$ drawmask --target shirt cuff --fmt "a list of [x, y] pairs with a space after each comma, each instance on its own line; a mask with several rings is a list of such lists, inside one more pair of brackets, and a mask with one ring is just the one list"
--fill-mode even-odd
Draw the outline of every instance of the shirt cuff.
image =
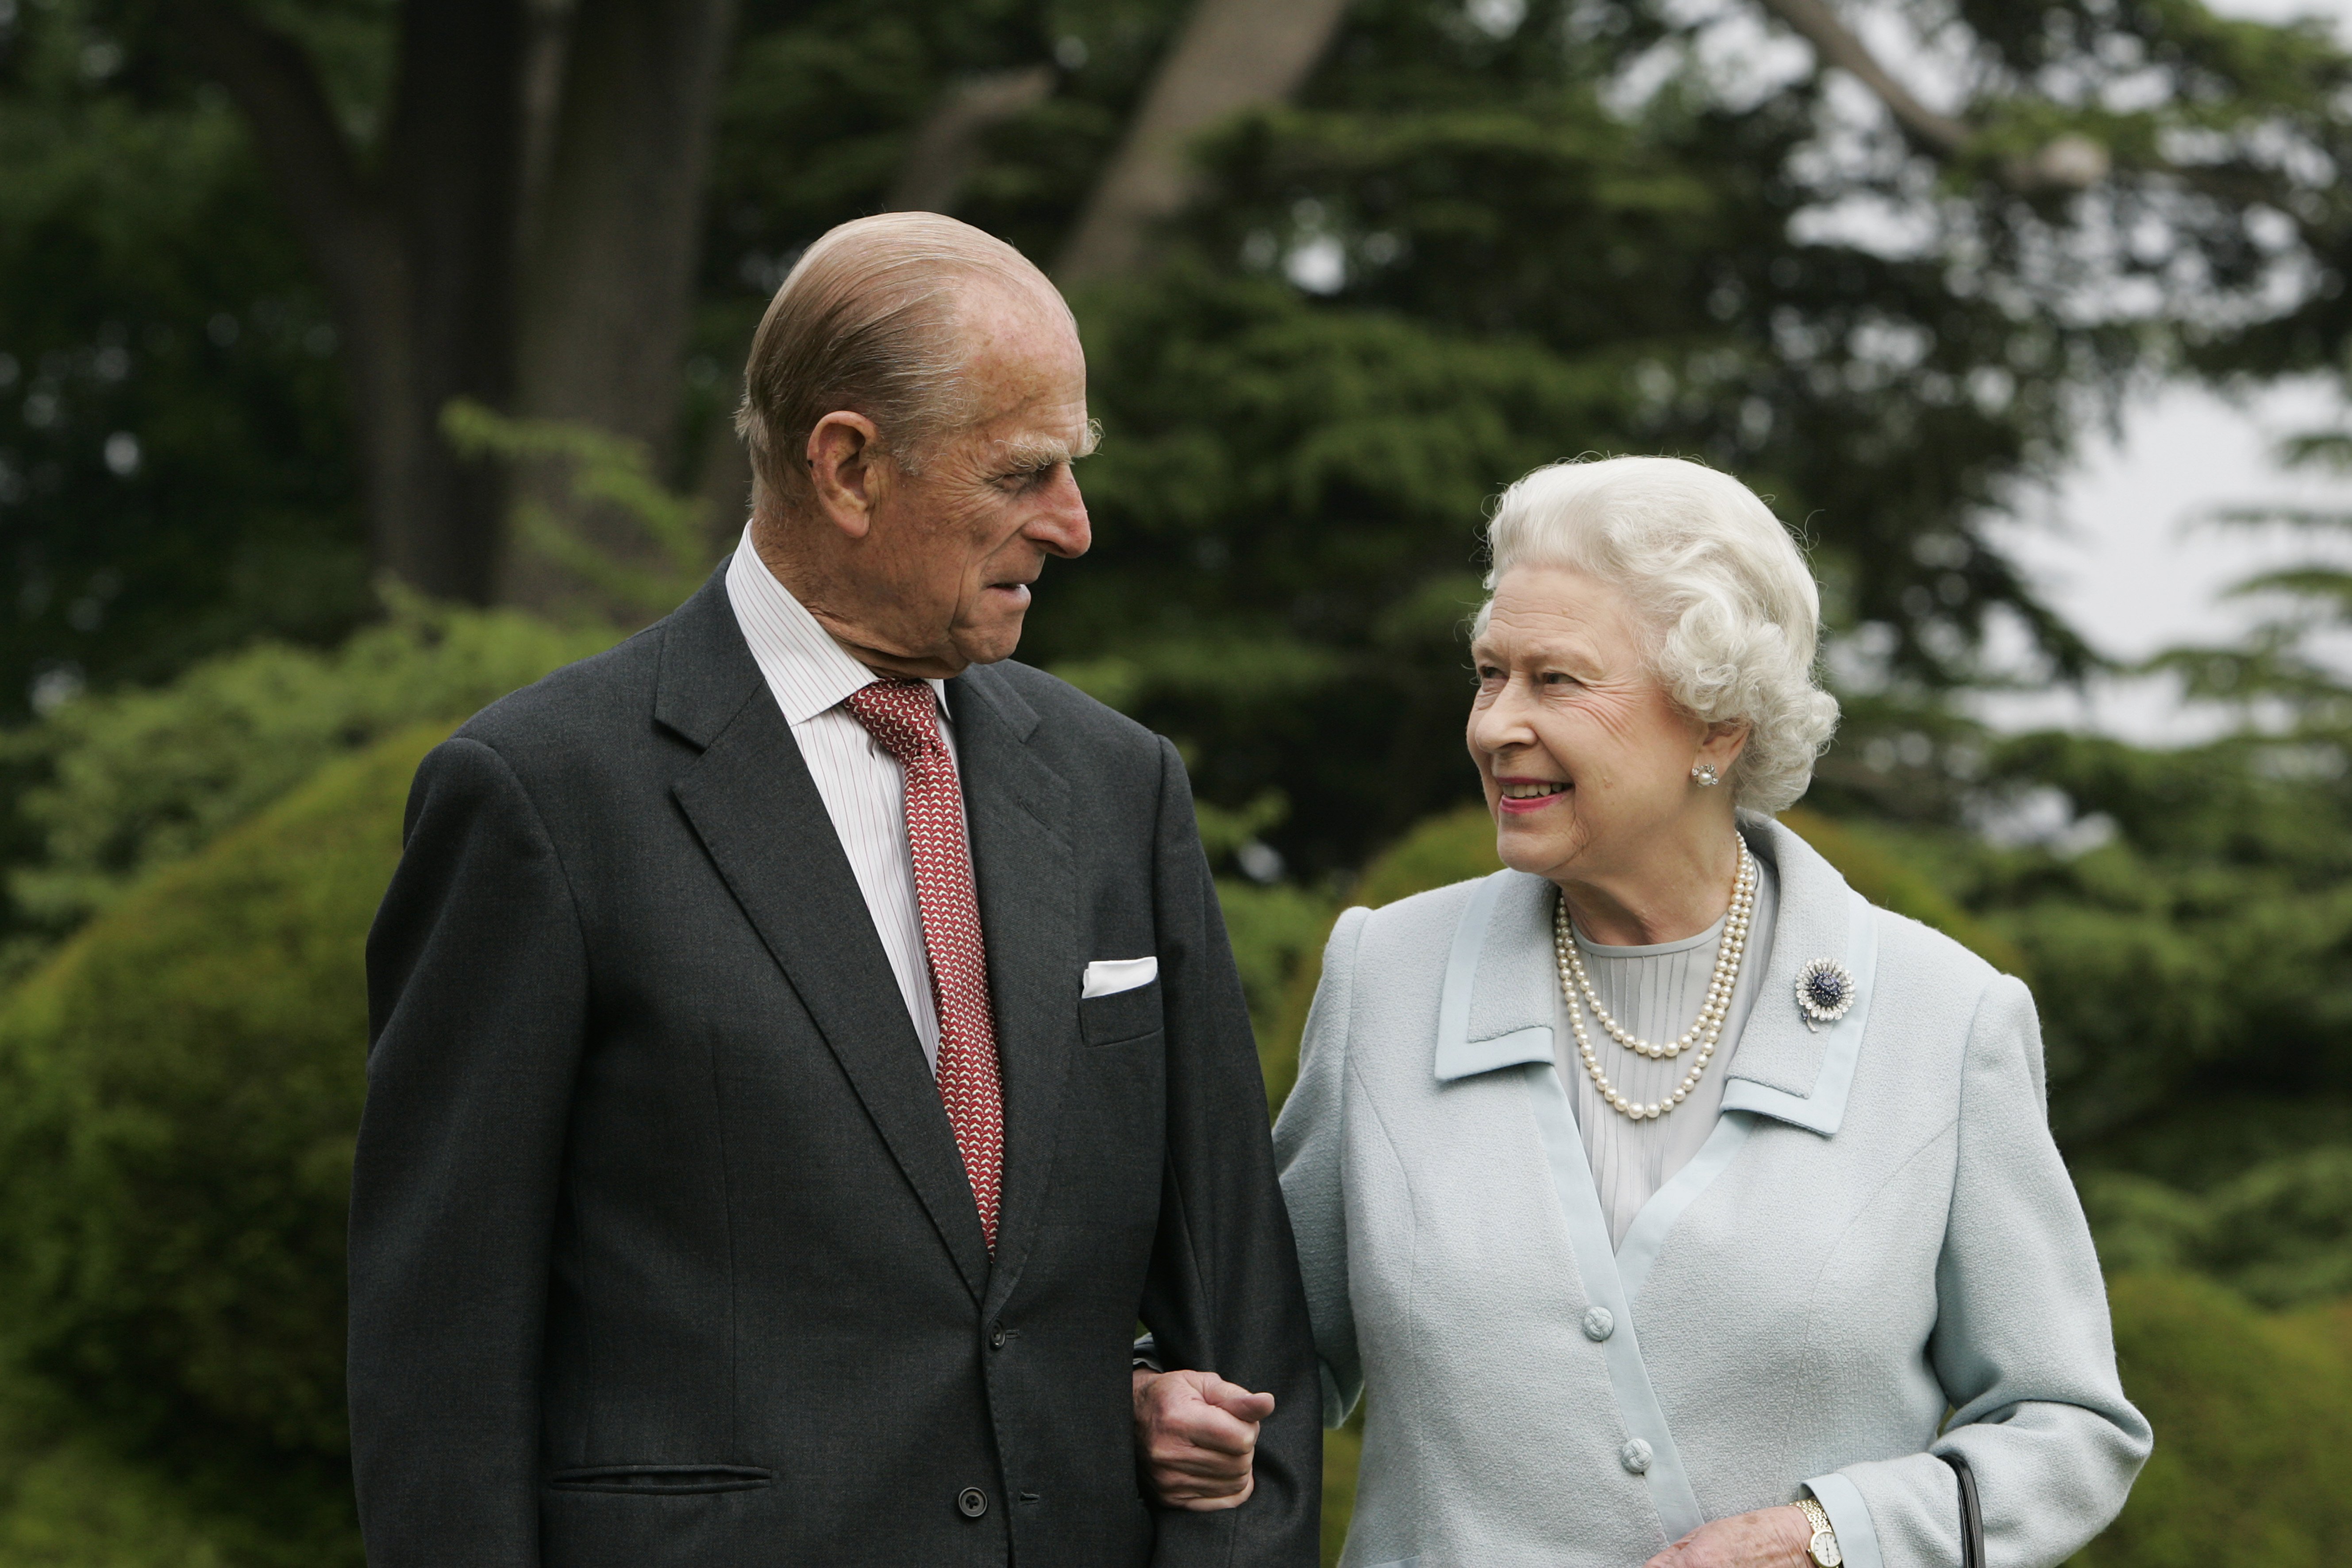
[[1850, 1568], [1884, 1568], [1884, 1561], [1866, 1503], [1855, 1484], [1842, 1473], [1832, 1473], [1804, 1482], [1805, 1489], [1811, 1492], [1830, 1520], [1843, 1563]]
[[1155, 1373], [1160, 1373], [1166, 1371], [1158, 1357], [1155, 1337], [1148, 1334], [1139, 1337], [1134, 1342], [1132, 1352], [1132, 1368], [1148, 1369]]

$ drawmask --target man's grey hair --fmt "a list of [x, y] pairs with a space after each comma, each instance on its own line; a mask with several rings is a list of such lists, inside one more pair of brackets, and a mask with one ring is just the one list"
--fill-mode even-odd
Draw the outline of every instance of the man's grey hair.
[[958, 310], [981, 288], [1026, 293], [1068, 310], [1050, 281], [1014, 247], [967, 224], [934, 213], [882, 214], [837, 226], [809, 246], [780, 287], [759, 326], [749, 360], [735, 427], [748, 445], [756, 480], [755, 510], [798, 502], [809, 494], [805, 453], [810, 432], [826, 414], [846, 409], [874, 421], [885, 453], [908, 472], [918, 471], [935, 441], [973, 417], [965, 371], [971, 347]]
[[1551, 565], [1578, 569], [1625, 593], [1643, 635], [1643, 662], [1677, 705], [1703, 722], [1745, 721], [1748, 739], [1728, 778], [1737, 805], [1769, 814], [1799, 800], [1836, 727], [1839, 705], [1814, 679], [1820, 602], [1818, 587], [1792, 538], [1767, 505], [1737, 479], [1696, 463], [1663, 458], [1626, 457], [1557, 463], [1531, 471], [1507, 490], [1486, 531], [1491, 562], [1476, 626], [1485, 630], [1496, 582], [1515, 565]]

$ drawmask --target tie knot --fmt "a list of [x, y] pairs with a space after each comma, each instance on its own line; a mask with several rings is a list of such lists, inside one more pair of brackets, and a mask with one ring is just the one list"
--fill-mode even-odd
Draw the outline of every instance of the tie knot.
[[845, 700], [852, 713], [880, 745], [904, 765], [945, 752], [937, 723], [935, 694], [926, 680], [886, 678], [852, 692]]

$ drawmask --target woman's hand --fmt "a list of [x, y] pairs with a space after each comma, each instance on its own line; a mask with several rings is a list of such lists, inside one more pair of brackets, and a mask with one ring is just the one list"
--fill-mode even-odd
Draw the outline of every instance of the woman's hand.
[[1811, 1568], [1811, 1559], [1807, 1550], [1813, 1530], [1805, 1514], [1794, 1506], [1781, 1506], [1711, 1521], [1688, 1534], [1650, 1560], [1644, 1568]]
[[1133, 1419], [1139, 1462], [1145, 1480], [1163, 1506], [1202, 1511], [1235, 1508], [1248, 1500], [1254, 1488], [1254, 1456], [1260, 1423], [1274, 1412], [1276, 1401], [1270, 1394], [1253, 1393], [1212, 1373], [1183, 1371], [1158, 1373], [1138, 1367], [1133, 1375]]

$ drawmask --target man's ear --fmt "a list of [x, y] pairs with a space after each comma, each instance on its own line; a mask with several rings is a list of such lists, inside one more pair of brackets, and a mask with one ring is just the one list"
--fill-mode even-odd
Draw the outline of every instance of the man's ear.
[[852, 539], [863, 539], [870, 528], [882, 479], [879, 469], [887, 460], [878, 441], [878, 429], [869, 418], [852, 411], [835, 411], [819, 419], [808, 437], [806, 457], [816, 510]]

